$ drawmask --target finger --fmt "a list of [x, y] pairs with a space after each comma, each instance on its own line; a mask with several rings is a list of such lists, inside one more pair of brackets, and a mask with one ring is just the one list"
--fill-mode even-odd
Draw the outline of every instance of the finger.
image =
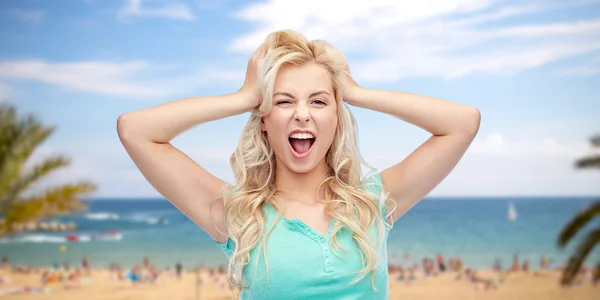
[[260, 53], [259, 54], [259, 58], [262, 59], [266, 57], [270, 50], [270, 48], [268, 48], [265, 46], [264, 45]]
[[261, 43], [261, 44], [256, 50], [253, 56], [262, 58], [265, 54], [266, 52], [266, 48], [264, 43]]
[[261, 49], [263, 46], [263, 44], [261, 44], [253, 53], [249, 58], [249, 62], [250, 61], [256, 60], [255, 59], [258, 55], [261, 50]]

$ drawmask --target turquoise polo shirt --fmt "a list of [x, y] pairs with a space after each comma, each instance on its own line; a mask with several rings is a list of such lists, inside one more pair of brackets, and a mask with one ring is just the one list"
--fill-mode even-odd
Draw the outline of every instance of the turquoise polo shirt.
[[[244, 268], [244, 285], [249, 287], [241, 292], [241, 299], [329, 299], [388, 299], [389, 292], [388, 277], [387, 239], [391, 226], [386, 226], [383, 245], [380, 251], [381, 259], [375, 275], [375, 290], [373, 290], [370, 273], [360, 281], [352, 285], [350, 284], [357, 276], [362, 267], [360, 251], [352, 239], [352, 231], [344, 227], [337, 234], [338, 241], [345, 251], [338, 249], [333, 253], [329, 243], [335, 220], [330, 223], [328, 231], [324, 236], [298, 219], [290, 220], [281, 215], [266, 241], [266, 252], [268, 267], [268, 280], [264, 258], [260, 244], [250, 252], [250, 261]], [[366, 179], [365, 188], [377, 196], [381, 190], [381, 175], [377, 173]], [[278, 217], [278, 212], [270, 203], [262, 206], [266, 216], [265, 233]], [[224, 252], [229, 259], [232, 255], [236, 245], [229, 239], [224, 243], [215, 242]], [[257, 254], [261, 254], [257, 263]], [[385, 213], [385, 205], [381, 209]]]

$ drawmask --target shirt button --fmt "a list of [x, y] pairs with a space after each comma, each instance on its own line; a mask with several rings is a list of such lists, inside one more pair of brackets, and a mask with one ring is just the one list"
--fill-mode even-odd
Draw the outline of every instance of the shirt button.
[[328, 249], [328, 247], [323, 247], [323, 249], [322, 247], [323, 251], [327, 251]]
[[324, 237], [323, 239], [322, 237], [320, 240], [321, 243], [324, 243], [325, 241]]
[[330, 263], [331, 262], [331, 258], [328, 257], [325, 259], [326, 263]]

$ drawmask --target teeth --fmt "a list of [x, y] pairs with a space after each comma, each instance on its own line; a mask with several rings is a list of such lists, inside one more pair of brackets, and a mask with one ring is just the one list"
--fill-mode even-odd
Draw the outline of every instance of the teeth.
[[315, 137], [312, 134], [308, 133], [295, 133], [291, 135], [290, 134], [290, 138], [299, 139], [312, 139]]

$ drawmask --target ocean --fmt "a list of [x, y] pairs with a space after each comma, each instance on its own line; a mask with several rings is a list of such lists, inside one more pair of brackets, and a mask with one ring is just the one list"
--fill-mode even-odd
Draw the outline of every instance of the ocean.
[[[388, 240], [389, 263], [399, 262], [404, 253], [410, 253], [412, 258], [418, 261], [425, 256], [432, 257], [439, 253], [446, 257], [459, 256], [467, 266], [478, 268], [489, 268], [498, 257], [506, 268], [510, 265], [513, 255], [518, 254], [521, 259], [530, 259], [532, 267], [537, 267], [541, 255], [551, 258], [555, 265], [563, 265], [573, 247], [572, 245], [565, 250], [560, 250], [556, 245], [557, 236], [563, 226], [572, 216], [596, 199], [587, 197], [572, 197], [550, 198], [539, 197], [535, 198], [426, 198], [395, 223]], [[126, 266], [141, 263], [145, 256], [160, 267], [171, 266], [180, 261], [188, 269], [199, 265], [214, 266], [226, 264], [226, 258], [209, 237], [167, 201], [163, 199], [100, 199], [90, 201], [88, 212], [79, 215], [67, 217], [61, 220], [75, 222], [80, 229], [74, 233], [81, 239], [77, 242], [68, 242], [66, 237], [69, 232], [53, 233], [26, 233], [11, 239], [6, 238], [0, 239], [0, 256], [7, 256], [12, 263], [42, 266], [50, 266], [54, 263], [78, 265], [85, 254], [92, 265], [108, 265], [114, 261]], [[600, 247], [596, 247], [586, 264], [591, 265], [600, 258]], [[508, 217], [508, 208], [511, 201], [516, 209], [517, 218], [511, 221]], [[597, 217], [594, 223], [585, 227], [599, 226]], [[118, 234], [105, 235], [112, 230]]]

